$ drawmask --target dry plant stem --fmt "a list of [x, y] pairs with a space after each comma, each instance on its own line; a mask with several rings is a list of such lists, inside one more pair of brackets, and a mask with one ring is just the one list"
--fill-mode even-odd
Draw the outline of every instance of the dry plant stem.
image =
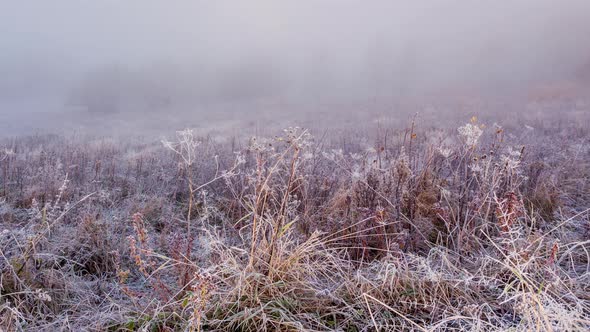
[[[287, 186], [282, 200], [281, 205], [276, 223], [274, 226], [274, 234], [270, 242], [270, 249], [268, 263], [269, 266], [272, 266], [275, 250], [276, 243], [278, 240], [280, 232], [283, 226], [284, 220], [286, 217], [286, 211], [289, 200], [289, 196], [291, 192], [292, 183], [295, 177], [297, 163], [300, 150], [295, 146], [290, 167], [289, 178], [287, 182]], [[269, 269], [269, 274], [271, 273]]]
[[194, 195], [193, 185], [192, 174], [192, 169], [191, 165], [187, 165], [187, 174], [189, 198], [188, 207], [187, 218], [187, 236], [189, 236], [190, 238], [191, 232], [191, 227], [192, 211]]
[[412, 151], [413, 141], [414, 141], [416, 137], [414, 133], [416, 117], [417, 117], [418, 113], [415, 113], [415, 114], [412, 120], [410, 131], [410, 136], [408, 152], [409, 156], [409, 161], [410, 167], [413, 167], [413, 165], [412, 161], [414, 160], [413, 155], [413, 149]]

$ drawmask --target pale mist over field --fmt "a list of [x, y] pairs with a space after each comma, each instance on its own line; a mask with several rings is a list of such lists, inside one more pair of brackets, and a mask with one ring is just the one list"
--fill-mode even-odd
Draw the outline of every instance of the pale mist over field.
[[490, 101], [523, 100], [522, 105], [544, 89], [575, 94], [582, 101], [590, 82], [590, 2], [585, 0], [565, 0], [471, 1], [463, 0], [407, 1], [377, 0], [372, 1], [332, 0], [302, 1], [110, 1], [54, 0], [50, 1], [1, 1], [0, 9], [0, 136], [45, 132], [83, 131], [112, 133], [166, 131], [186, 126], [223, 128], [241, 123], [265, 127], [265, 122], [292, 119], [302, 122], [330, 118], [334, 115], [357, 118], [412, 113], [427, 107], [453, 109], [454, 102], [462, 98]]

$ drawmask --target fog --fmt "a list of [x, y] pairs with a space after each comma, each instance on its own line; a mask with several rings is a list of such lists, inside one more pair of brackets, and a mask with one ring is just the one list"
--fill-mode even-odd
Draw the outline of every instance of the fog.
[[562, 0], [473, 1], [461, 0], [408, 1], [379, 0], [369, 1], [336, 0], [299, 1], [124, 1], [104, 0], [4, 1], [0, 5], [0, 130], [19, 133], [32, 129], [59, 129], [64, 124], [100, 114], [101, 119], [120, 114], [149, 114], [152, 119], [162, 118], [171, 110], [179, 111], [179, 117], [210, 115], [223, 108], [255, 115], [264, 104], [278, 116], [314, 105], [338, 105], [342, 112], [351, 112], [346, 105], [379, 105], [386, 109], [400, 100], [436, 95], [469, 94], [494, 98], [526, 91], [548, 82], [587, 82], [590, 65], [590, 2], [583, 0]]

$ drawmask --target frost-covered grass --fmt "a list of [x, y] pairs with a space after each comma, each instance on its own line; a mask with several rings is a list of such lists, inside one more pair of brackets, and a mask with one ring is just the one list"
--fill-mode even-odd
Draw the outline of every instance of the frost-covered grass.
[[166, 140], [120, 140], [72, 136], [34, 136], [0, 142], [0, 328], [7, 331], [44, 330], [334, 331], [438, 331], [461, 330], [569, 331], [590, 329], [590, 185], [590, 128], [587, 121], [560, 122], [541, 118], [527, 123], [500, 118], [491, 123], [475, 118], [446, 126], [415, 117], [402, 127], [377, 123], [371, 128], [330, 130], [291, 128], [261, 137], [214, 137], [187, 129]]

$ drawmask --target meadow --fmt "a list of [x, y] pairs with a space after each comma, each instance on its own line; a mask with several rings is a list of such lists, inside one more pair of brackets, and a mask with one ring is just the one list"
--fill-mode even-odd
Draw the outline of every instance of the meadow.
[[13, 136], [0, 140], [0, 328], [7, 331], [396, 331], [581, 331], [590, 329], [590, 124], [588, 111], [505, 113], [486, 114], [471, 110], [448, 117], [440, 114], [408, 115], [395, 121], [360, 119], [345, 123], [325, 120], [305, 128], [269, 126], [255, 136], [245, 131], [169, 130], [167, 137], [117, 138], [73, 133]]

